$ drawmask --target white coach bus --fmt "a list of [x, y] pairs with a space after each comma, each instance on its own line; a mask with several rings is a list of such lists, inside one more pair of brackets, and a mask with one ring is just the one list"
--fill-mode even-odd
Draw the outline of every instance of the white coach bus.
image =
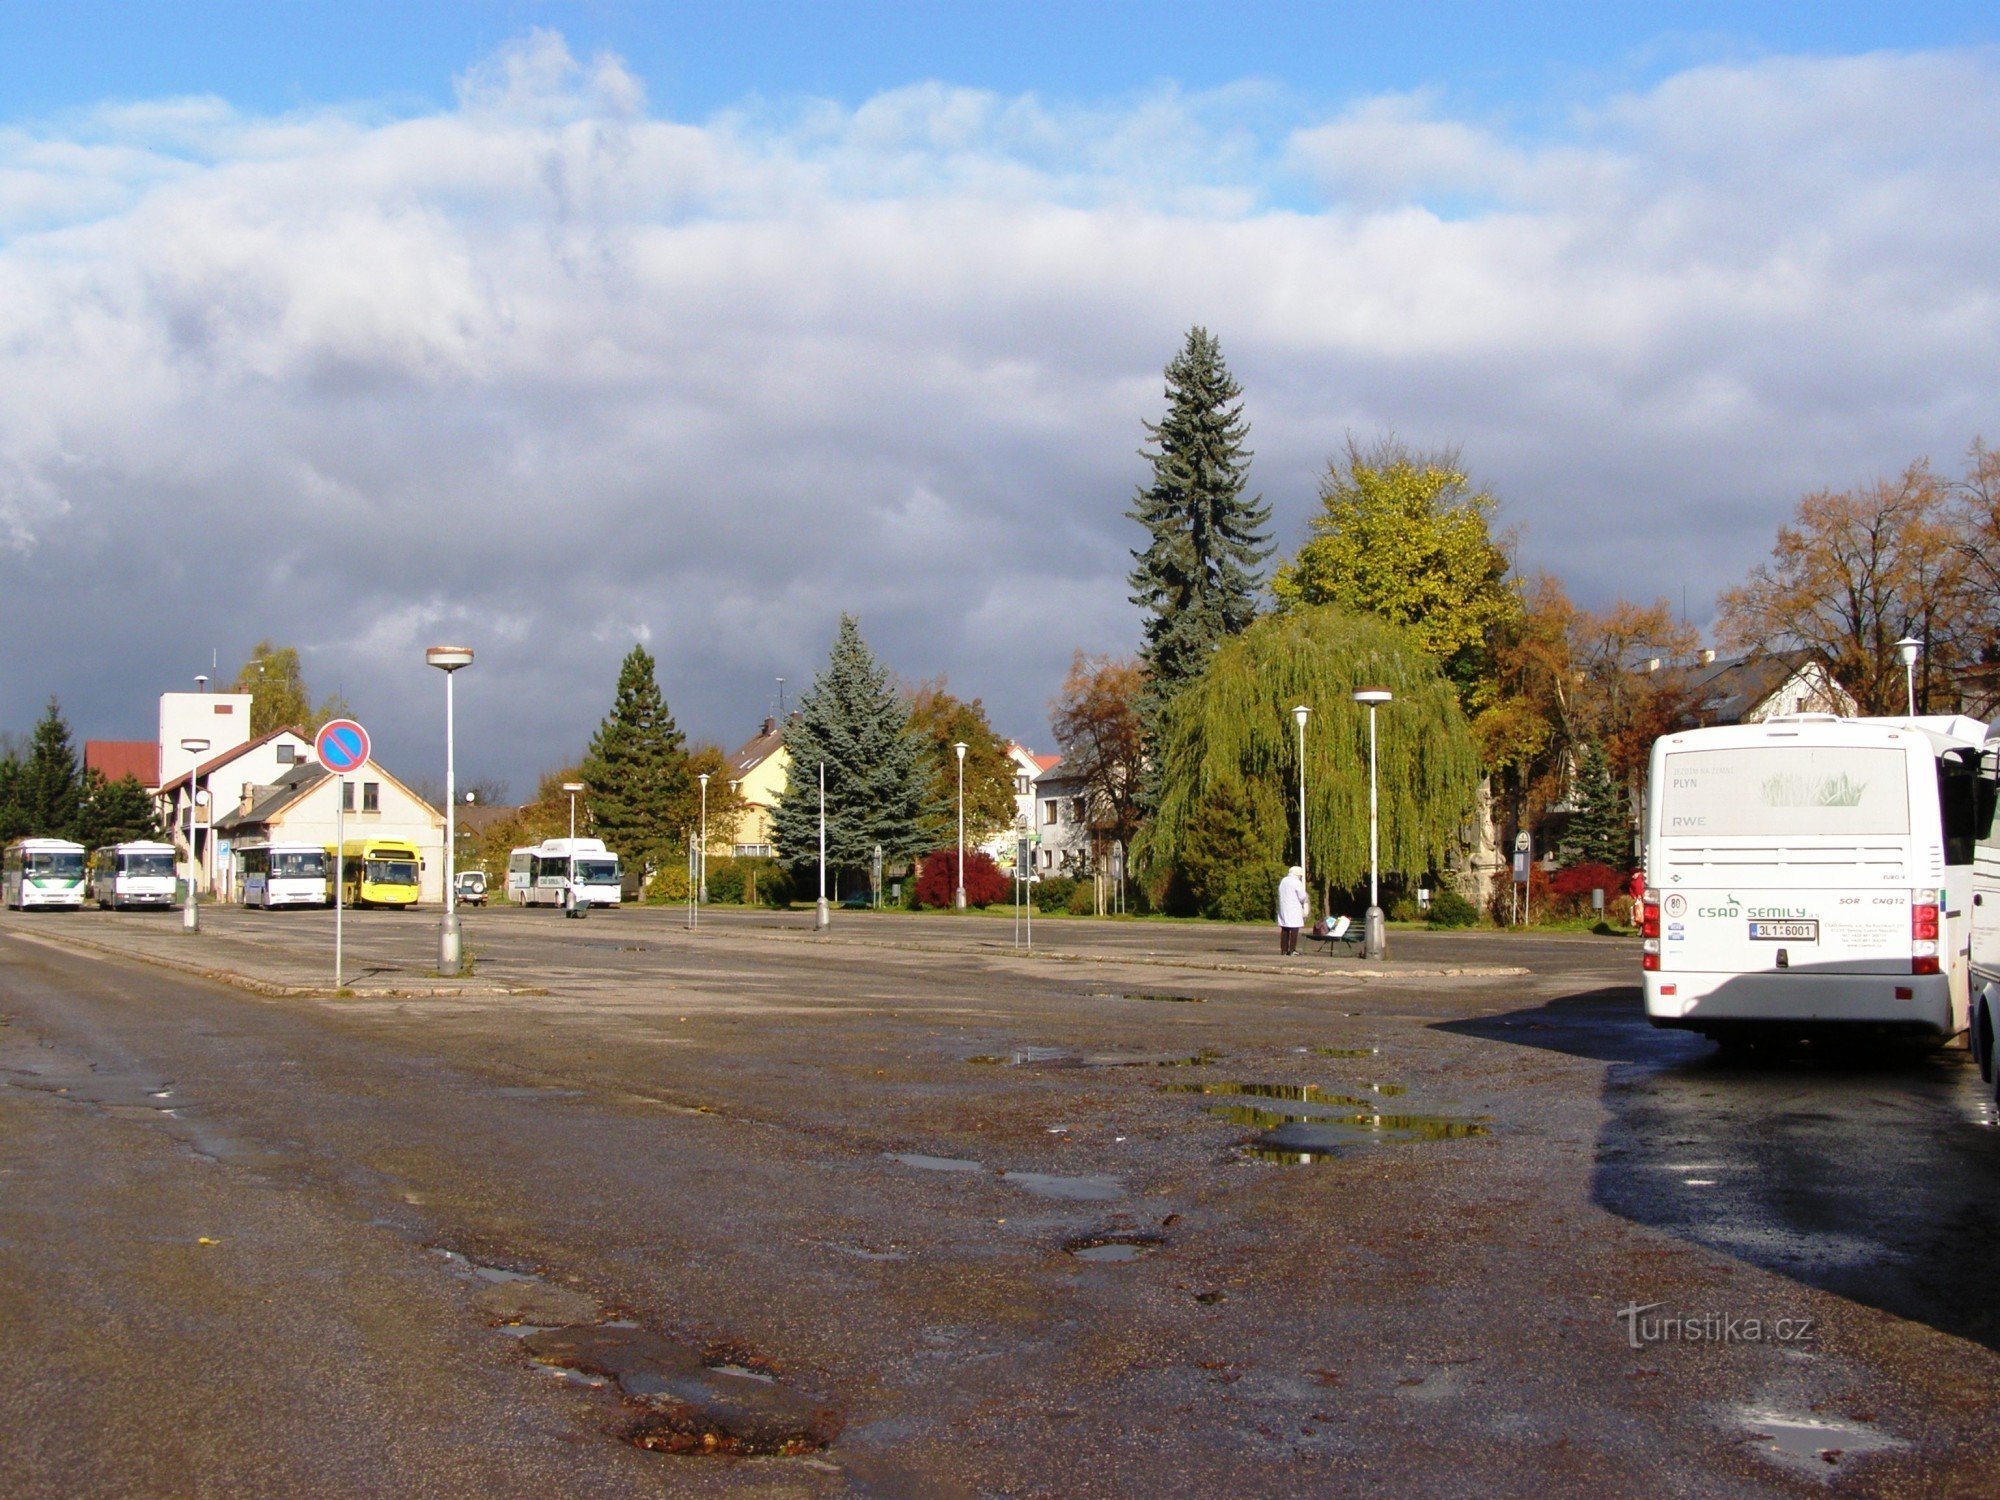
[[1968, 1028], [1974, 849], [1991, 831], [1995, 781], [1981, 767], [1987, 727], [1964, 717], [1857, 719], [1804, 715], [1662, 736], [1652, 751], [1646, 823], [1646, 891], [1642, 907], [1644, 1003], [1654, 1025], [1695, 1030], [1732, 1046], [1771, 1032], [1840, 1025], [1950, 1038]]
[[11, 841], [0, 858], [0, 893], [6, 906], [13, 909], [46, 908], [82, 909], [86, 879], [85, 852], [80, 843], [48, 838], [25, 838]]
[[238, 847], [243, 906], [270, 909], [288, 906], [320, 907], [331, 904], [330, 861], [326, 848], [315, 844], [281, 843], [252, 843]]
[[135, 906], [167, 909], [177, 904], [176, 849], [170, 844], [154, 841], [132, 841], [96, 849], [89, 862], [89, 896], [100, 908], [113, 909]]
[[514, 904], [568, 907], [571, 903], [570, 891], [574, 886], [576, 905], [617, 906], [622, 902], [621, 873], [617, 856], [609, 852], [601, 840], [593, 838], [557, 838], [532, 847], [511, 850], [507, 880], [507, 899]]

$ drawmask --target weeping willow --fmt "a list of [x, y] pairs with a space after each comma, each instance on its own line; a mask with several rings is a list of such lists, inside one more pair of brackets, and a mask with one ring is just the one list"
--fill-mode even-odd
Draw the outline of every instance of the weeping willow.
[[1332, 607], [1308, 607], [1262, 618], [1219, 648], [1203, 675], [1174, 698], [1161, 734], [1161, 801], [1138, 849], [1143, 858], [1172, 865], [1189, 849], [1222, 808], [1233, 820], [1252, 808], [1257, 842], [1246, 854], [1288, 865], [1296, 860], [1299, 781], [1298, 732], [1292, 709], [1302, 703], [1312, 711], [1305, 729], [1305, 784], [1309, 880], [1352, 888], [1368, 875], [1368, 710], [1350, 696], [1359, 687], [1388, 687], [1395, 699], [1377, 709], [1381, 871], [1415, 877], [1442, 867], [1471, 824], [1479, 756], [1455, 691], [1406, 629]]

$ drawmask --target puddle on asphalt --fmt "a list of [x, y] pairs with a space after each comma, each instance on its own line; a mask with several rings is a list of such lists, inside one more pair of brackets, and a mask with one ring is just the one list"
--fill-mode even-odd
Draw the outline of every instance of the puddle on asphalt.
[[1343, 1117], [1285, 1119], [1269, 1128], [1249, 1147], [1269, 1151], [1294, 1152], [1319, 1157], [1336, 1153], [1347, 1147], [1380, 1143], [1431, 1142], [1474, 1138], [1490, 1134], [1489, 1128], [1480, 1122], [1439, 1116], [1396, 1114], [1372, 1114]]
[[[1107, 1201], [1124, 1196], [1124, 1188], [1118, 1179], [1106, 1176], [1070, 1176], [1020, 1171], [1002, 1171], [996, 1174], [1008, 1184], [1038, 1196], [1073, 1201]], [[883, 1153], [886, 1159], [921, 1170], [955, 1173], [977, 1173], [986, 1170], [980, 1162], [912, 1153]]]
[[451, 1264], [454, 1268], [488, 1283], [505, 1284], [538, 1282], [543, 1279], [531, 1273], [515, 1271], [474, 1261], [461, 1253], [444, 1247], [432, 1246], [431, 1253]]
[[1368, 1108], [1368, 1101], [1358, 1096], [1325, 1093], [1319, 1085], [1240, 1082], [1193, 1082], [1189, 1083], [1166, 1083], [1154, 1085], [1162, 1092], [1192, 1093], [1213, 1096], [1239, 1096]]
[[1148, 1053], [1144, 1054], [1111, 1053], [1084, 1055], [1068, 1049], [1038, 1046], [1017, 1048], [1006, 1054], [978, 1054], [965, 1059], [972, 1065], [1027, 1067], [1031, 1066], [1104, 1068], [1115, 1067], [1181, 1067], [1204, 1066], [1222, 1060], [1223, 1053], [1205, 1048], [1192, 1055]]
[[1061, 1176], [1041, 1173], [1008, 1171], [1001, 1174], [1003, 1180], [1038, 1196], [1071, 1201], [1108, 1201], [1124, 1196], [1123, 1186], [1117, 1179], [1105, 1176]]
[[1343, 1059], [1364, 1059], [1379, 1055], [1379, 1049], [1374, 1047], [1341, 1048], [1337, 1047], [1317, 1046], [1309, 1048], [1311, 1054], [1324, 1057]]
[[1165, 1241], [1157, 1235], [1097, 1235], [1072, 1240], [1063, 1247], [1066, 1253], [1079, 1260], [1095, 1263], [1127, 1263], [1141, 1259], [1163, 1247]]
[[1148, 992], [1098, 992], [1093, 998], [1161, 1003], [1206, 1003], [1204, 996]]
[[1836, 1418], [1801, 1416], [1752, 1406], [1736, 1407], [1735, 1416], [1753, 1435], [1750, 1449], [1793, 1471], [1829, 1481], [1845, 1460], [1877, 1452], [1907, 1447], [1905, 1441], [1861, 1422]]
[[1056, 1064], [1079, 1065], [1081, 1060], [1076, 1053], [1067, 1049], [1042, 1046], [1017, 1047], [1005, 1054], [980, 1054], [967, 1058], [970, 1064], [1020, 1067], [1041, 1064]]
[[892, 1153], [884, 1153], [886, 1158], [904, 1165], [923, 1170], [953, 1172], [978, 1172], [982, 1170], [981, 1163], [972, 1160], [949, 1158], [912, 1153]]

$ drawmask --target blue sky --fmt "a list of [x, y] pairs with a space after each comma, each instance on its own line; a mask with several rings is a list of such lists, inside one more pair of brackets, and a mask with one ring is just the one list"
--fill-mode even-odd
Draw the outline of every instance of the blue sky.
[[1642, 85], [1693, 62], [1781, 53], [1826, 55], [1967, 45], [1992, 40], [2000, 27], [1993, 4], [1686, 3], [1394, 4], [1052, 0], [918, 4], [721, 3], [643, 4], [625, 0], [309, 4], [131, 0], [113, 5], [8, 2], [0, 6], [0, 106], [15, 119], [116, 99], [211, 93], [258, 112], [367, 99], [390, 108], [448, 103], [452, 76], [530, 27], [560, 31], [578, 55], [611, 49], [645, 82], [655, 108], [676, 118], [700, 118], [751, 96], [819, 95], [851, 103], [925, 78], [1062, 100], [1100, 100], [1169, 80], [1196, 91], [1253, 78], [1275, 81], [1309, 99], [1337, 103], [1358, 94], [1440, 87], [1468, 105], [1507, 110], [1526, 120], [1612, 88]]
[[53, 692], [88, 738], [148, 734], [157, 695], [269, 638], [299, 645], [310, 682], [348, 697], [393, 767], [420, 774], [435, 745], [436, 686], [421, 646], [463, 639], [481, 654], [460, 684], [461, 770], [529, 786], [582, 749], [634, 640], [648, 641], [682, 727], [730, 746], [818, 669], [845, 610], [896, 673], [984, 699], [1001, 731], [1046, 748], [1048, 702], [1074, 653], [1133, 650], [1128, 508], [1166, 363], [1195, 323], [1214, 332], [1237, 378], [1280, 555], [1302, 539], [1326, 463], [1353, 437], [1453, 449], [1497, 501], [1522, 571], [1553, 571], [1582, 605], [1681, 598], [1700, 629], [1808, 491], [1855, 486], [1925, 458], [1950, 475], [1975, 437], [2000, 443], [2000, 58], [1992, 6], [1474, 6], [343, 4], [36, 6], [0, 4], [0, 598], [8, 602], [0, 730], [25, 730]]

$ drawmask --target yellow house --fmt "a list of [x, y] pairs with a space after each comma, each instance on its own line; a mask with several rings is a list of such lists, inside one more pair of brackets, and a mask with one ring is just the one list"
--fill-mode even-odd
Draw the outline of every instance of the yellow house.
[[788, 785], [790, 756], [784, 745], [784, 729], [774, 718], [766, 717], [759, 731], [729, 758], [730, 786], [745, 805], [729, 852], [736, 856], [767, 856], [773, 853], [772, 823], [775, 804]]

